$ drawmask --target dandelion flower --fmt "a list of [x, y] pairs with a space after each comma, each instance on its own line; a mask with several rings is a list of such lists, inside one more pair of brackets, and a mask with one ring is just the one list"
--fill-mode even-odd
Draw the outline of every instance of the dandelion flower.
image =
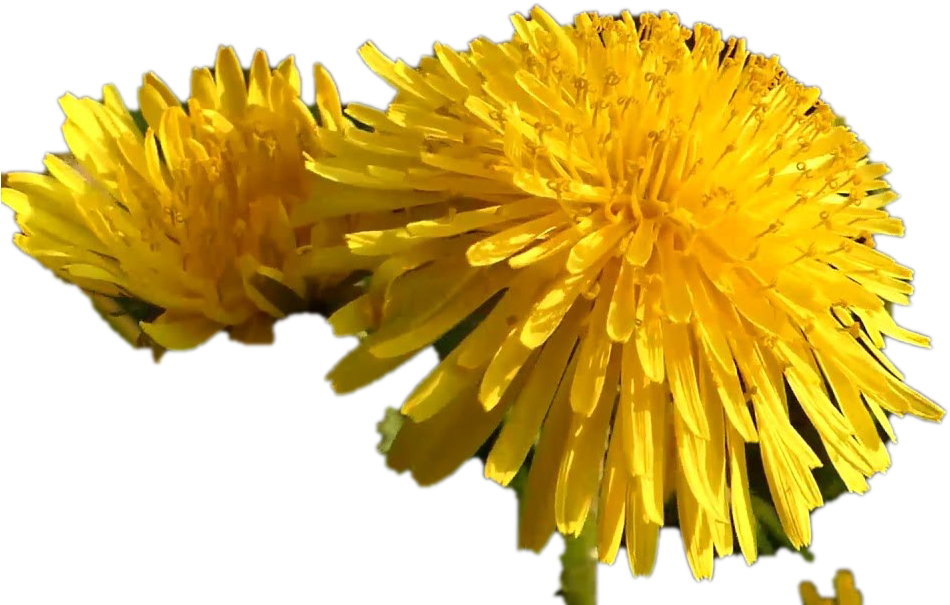
[[819, 595], [815, 586], [809, 582], [802, 583], [800, 589], [803, 605], [861, 605], [863, 601], [861, 593], [856, 589], [853, 576], [850, 572], [843, 570], [837, 573], [834, 582], [836, 594], [834, 598], [823, 598]]
[[[874, 248], [873, 235], [901, 235], [902, 223], [884, 209], [895, 198], [883, 176], [887, 171], [812, 89], [790, 78], [776, 60], [749, 53], [742, 40], [725, 40], [710, 26], [683, 27], [673, 14], [609, 17], [583, 13], [567, 28], [536, 8], [529, 19], [513, 17], [516, 35], [507, 43], [476, 40], [465, 53], [440, 46], [416, 68], [388, 59], [370, 43], [361, 50], [366, 63], [398, 90], [387, 112], [351, 106], [348, 112], [374, 132], [335, 133], [334, 154], [309, 163], [317, 174], [350, 185], [416, 192], [397, 227], [348, 234], [353, 253], [386, 259], [372, 275], [368, 292], [330, 318], [339, 334], [367, 333], [359, 345], [330, 375], [338, 391], [350, 390], [377, 378], [463, 322], [479, 319], [476, 326], [409, 397], [402, 409], [409, 419], [388, 452], [389, 463], [427, 485], [444, 478], [490, 440], [486, 476], [507, 485], [530, 456], [520, 534], [521, 546], [540, 550], [554, 529], [577, 536], [590, 518], [597, 518], [600, 559], [612, 562], [624, 540], [634, 574], [651, 572], [659, 532], [675, 508], [691, 568], [699, 579], [711, 576], [715, 554], [732, 554], [735, 542], [750, 564], [758, 556], [747, 453], [759, 457], [784, 531], [795, 548], [811, 542], [809, 513], [823, 502], [813, 471], [827, 459], [851, 491], [865, 492], [867, 478], [890, 464], [878, 427], [891, 434], [887, 412], [939, 420], [943, 411], [909, 387], [881, 352], [885, 336], [924, 346], [928, 339], [896, 326], [884, 302], [908, 303], [911, 272]], [[817, 432], [816, 444], [805, 441], [803, 430]]]
[[[270, 342], [274, 320], [312, 305], [313, 299], [368, 263], [348, 252], [340, 231], [356, 226], [351, 217], [309, 221], [314, 207], [337, 194], [341, 186], [312, 176], [305, 168], [305, 153], [319, 157], [318, 122], [300, 98], [300, 76], [291, 58], [272, 71], [263, 52], [258, 52], [247, 77], [232, 49], [220, 49], [215, 69], [194, 70], [191, 97], [184, 106], [157, 76], [148, 74], [138, 96], [147, 128], [140, 129], [113, 86], [105, 87], [103, 102], [66, 95], [60, 101], [67, 118], [63, 130], [71, 154], [46, 157], [47, 174], [15, 173], [4, 176], [3, 202], [15, 210], [22, 233], [15, 238], [18, 246], [64, 279], [90, 294], [96, 307], [131, 343], [164, 349], [191, 349], [225, 328], [237, 341]], [[317, 66], [318, 112], [324, 129], [338, 128], [343, 116], [335, 88], [324, 68]]]

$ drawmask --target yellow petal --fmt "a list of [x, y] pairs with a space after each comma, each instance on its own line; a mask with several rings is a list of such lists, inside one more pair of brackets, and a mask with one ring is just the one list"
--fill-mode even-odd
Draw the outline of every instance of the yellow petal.
[[460, 54], [448, 47], [437, 43], [434, 48], [436, 55], [447, 73], [459, 84], [470, 90], [477, 91], [481, 86], [481, 77], [479, 73], [469, 65], [465, 56]]
[[62, 159], [49, 153], [44, 160], [44, 164], [49, 172], [56, 180], [74, 193], [82, 195], [87, 192], [90, 187], [89, 180], [80, 172]]
[[129, 132], [138, 133], [139, 131], [133, 120], [131, 115], [116, 87], [112, 85], [107, 85], [103, 87], [103, 98], [105, 106], [124, 124]]
[[378, 358], [368, 351], [368, 347], [361, 345], [351, 351], [340, 361], [336, 365], [327, 376], [335, 392], [342, 394], [354, 391], [375, 381], [400, 365], [413, 356], [415, 352], [398, 357]]
[[[562, 381], [541, 432], [539, 442], [532, 461], [525, 490], [524, 502], [519, 519], [519, 547], [540, 552], [555, 529], [555, 494], [561, 462], [569, 436], [572, 413], [570, 406], [568, 381]], [[566, 370], [565, 375], [569, 376], [573, 373], [576, 363], [576, 356]]]
[[143, 85], [139, 92], [140, 107], [148, 125], [152, 128], [157, 129], [161, 122], [162, 113], [169, 107], [176, 107], [182, 105], [179, 100], [157, 75], [149, 73], [145, 76]]
[[468, 260], [474, 266], [479, 266], [493, 264], [504, 260], [523, 249], [532, 242], [560, 226], [563, 221], [563, 216], [559, 211], [540, 218], [522, 223], [484, 239], [470, 247], [467, 253]]
[[517, 335], [517, 327], [510, 332], [486, 369], [480, 386], [478, 398], [487, 409], [491, 409], [496, 406], [512, 382], [519, 373], [533, 351], [522, 344]]
[[554, 257], [566, 249], [576, 240], [577, 236], [572, 229], [565, 229], [559, 233], [536, 245], [524, 251], [509, 258], [507, 263], [513, 268], [518, 269], [523, 268], [546, 259]]
[[174, 170], [179, 170], [186, 160], [190, 159], [186, 154], [185, 141], [191, 137], [186, 113], [178, 106], [169, 108], [162, 113], [158, 130], [158, 136], [161, 147], [161, 151], [167, 165]]
[[823, 382], [818, 379], [818, 367], [806, 368], [794, 364], [785, 371], [786, 380], [794, 392], [804, 412], [816, 429], [837, 470], [850, 490], [861, 492], [867, 489], [864, 477], [871, 475], [874, 471], [865, 450], [853, 436], [854, 429], [832, 402]]
[[781, 312], [770, 300], [769, 293], [762, 285], [750, 285], [751, 278], [747, 277], [747, 271], [729, 273], [725, 278], [733, 293], [730, 299], [737, 310], [751, 323], [765, 332], [771, 334], [779, 334], [781, 330], [780, 326], [782, 321]]
[[685, 487], [690, 490], [690, 498], [701, 511], [705, 519], [712, 520], [713, 515], [721, 515], [719, 508], [719, 503], [710, 484], [712, 478], [707, 476], [706, 461], [707, 440], [697, 437], [688, 430], [680, 417], [674, 415], [674, 431], [678, 456], [678, 467], [685, 480]]
[[295, 64], [295, 60], [293, 56], [290, 56], [278, 65], [277, 71], [287, 82], [294, 92], [294, 96], [299, 96], [301, 91], [301, 80], [299, 71]]
[[628, 482], [628, 488], [626, 510], [626, 546], [629, 565], [634, 576], [643, 576], [651, 574], [655, 565], [659, 534], [661, 525], [648, 519], [643, 510], [643, 498], [638, 485], [640, 479]]
[[629, 340], [636, 326], [637, 291], [636, 284], [637, 276], [632, 265], [624, 261], [620, 261], [621, 268], [611, 298], [607, 319], [606, 328], [608, 336], [615, 342], [624, 343]]
[[606, 254], [611, 253], [616, 244], [627, 231], [627, 225], [622, 222], [615, 224], [610, 224], [585, 236], [572, 247], [566, 265], [569, 272], [573, 274], [581, 273], [589, 269]]
[[539, 214], [544, 209], [539, 207], [536, 199], [530, 198], [502, 205], [496, 205], [463, 212], [451, 212], [447, 215], [439, 218], [412, 222], [406, 225], [406, 229], [413, 235], [421, 237], [448, 237], [464, 233], [473, 230], [487, 227], [512, 220], [521, 219]]
[[693, 311], [696, 315], [698, 329], [711, 354], [723, 369], [728, 370], [734, 367], [728, 341], [722, 331], [719, 314], [713, 301], [721, 295], [702, 272], [694, 259], [685, 263], [684, 270], [693, 305]]
[[733, 526], [730, 514], [727, 474], [727, 448], [725, 430], [725, 420], [723, 408], [718, 404], [712, 374], [703, 368], [700, 372], [700, 395], [703, 400], [711, 438], [704, 445], [705, 466], [702, 472], [707, 476], [713, 499], [713, 509], [709, 512], [712, 536], [718, 556], [727, 556], [733, 554]]
[[218, 94], [214, 78], [211, 72], [208, 68], [199, 68], [192, 71], [191, 86], [191, 94], [192, 98], [198, 100], [202, 108], [214, 110], [218, 108]]
[[389, 255], [403, 251], [424, 240], [413, 235], [403, 227], [386, 230], [363, 231], [345, 234], [347, 245], [354, 254], [363, 255]]
[[[675, 464], [673, 426], [670, 415], [671, 409], [669, 392], [665, 385], [643, 382], [632, 409], [628, 405], [623, 408], [621, 421], [625, 434], [625, 453], [630, 472], [638, 478], [638, 492], [641, 496], [643, 515], [652, 523], [663, 525], [665, 514], [664, 508], [668, 487], [667, 475], [669, 466]], [[637, 440], [643, 435], [642, 443]]]
[[862, 605], [862, 597], [860, 592], [856, 589], [853, 575], [849, 571], [842, 570], [837, 573], [834, 580], [834, 585], [838, 600], [838, 605]]
[[342, 112], [340, 100], [335, 83], [329, 73], [320, 63], [314, 65], [314, 72], [316, 88], [317, 107], [320, 113], [323, 127], [333, 130], [343, 130], [346, 124]]
[[359, 49], [359, 53], [361, 57], [368, 66], [381, 77], [395, 87], [400, 88], [403, 83], [401, 78], [397, 75], [394, 62], [383, 54], [372, 42], [368, 42]]
[[[73, 209], [71, 196], [67, 194], [60, 196], [38, 198], [13, 188], [6, 188], [2, 190], [2, 202], [13, 209], [17, 214], [17, 221], [24, 228], [24, 232], [32, 235], [47, 234], [62, 246], [75, 246], [97, 251], [103, 250], [104, 244], [89, 229]], [[10, 185], [20, 187], [18, 183], [12, 182], [15, 175], [11, 175]]]
[[467, 287], [463, 288], [442, 306], [427, 316], [422, 312], [418, 313], [423, 319], [392, 338], [373, 338], [371, 349], [374, 354], [381, 356], [396, 356], [422, 348], [432, 343], [475, 312], [485, 303], [505, 286], [512, 276], [507, 267], [501, 266], [501, 271], [485, 272], [467, 283]]
[[643, 219], [639, 224], [634, 234], [629, 243], [625, 253], [625, 258], [630, 264], [638, 267], [642, 267], [646, 265], [652, 254], [655, 241], [655, 224], [653, 220], [647, 219]]
[[231, 328], [227, 338], [228, 343], [245, 349], [273, 349], [277, 343], [274, 333], [274, 320], [262, 314], [257, 314], [242, 324]]
[[681, 469], [677, 469], [676, 476], [676, 496], [682, 537], [686, 549], [687, 559], [694, 576], [698, 580], [711, 578], [713, 569], [714, 555], [712, 536], [709, 529], [708, 518], [693, 496], [687, 484], [687, 480]]
[[265, 51], [258, 50], [255, 54], [250, 71], [250, 76], [248, 86], [247, 104], [267, 106], [272, 77], [270, 66]]
[[638, 360], [635, 346], [628, 344], [623, 346], [621, 359], [620, 404], [617, 418], [614, 422], [614, 430], [622, 432], [624, 439], [624, 450], [627, 462], [627, 468], [631, 475], [638, 476], [652, 472], [654, 451], [652, 423], [654, 419], [651, 409], [651, 395], [660, 389], [652, 384], [647, 384]]
[[520, 335], [521, 341], [525, 346], [532, 348], [539, 346], [552, 334], [578, 297], [592, 283], [596, 276], [592, 270], [586, 273], [575, 275], [565, 275], [553, 282], [535, 305], [525, 321]]
[[[587, 330], [580, 345], [578, 368], [573, 380], [571, 395], [572, 408], [578, 413], [590, 415], [599, 398], [605, 383], [608, 363], [613, 345], [606, 332], [606, 322], [610, 299], [605, 296], [598, 296], [589, 319]], [[600, 287], [602, 292], [609, 292], [613, 290], [619, 268], [616, 262], [607, 265], [601, 278]]]
[[226, 116], [241, 117], [244, 113], [247, 103], [247, 86], [244, 77], [244, 73], [237, 56], [232, 48], [220, 47], [215, 67], [215, 78], [218, 95], [221, 101], [221, 106]]
[[828, 605], [830, 601], [821, 597], [815, 585], [810, 582], [803, 582], [800, 586], [800, 594], [804, 605]]
[[659, 316], [659, 301], [660, 293], [655, 284], [647, 284], [642, 287], [637, 302], [637, 319], [639, 323], [639, 328], [635, 333], [635, 341], [642, 366], [647, 377], [654, 382], [663, 382], [665, 377], [663, 333], [663, 325]]
[[824, 374], [833, 391], [837, 402], [858, 439], [864, 447], [875, 472], [884, 472], [889, 465], [889, 455], [881, 439], [868, 408], [864, 403], [858, 390], [853, 383], [849, 381], [842, 370], [822, 353], [815, 352]]
[[726, 430], [729, 455], [729, 465], [731, 509], [734, 526], [742, 553], [750, 566], [757, 558], [756, 522], [752, 509], [747, 466], [745, 452], [745, 443], [734, 427], [727, 425]]
[[663, 298], [665, 314], [671, 321], [680, 323], [688, 322], [692, 313], [692, 303], [684, 273], [682, 255], [674, 250], [672, 232], [667, 231], [661, 240], [660, 261]]
[[427, 452], [432, 439], [439, 427], [434, 423], [430, 422], [424, 423], [417, 423], [407, 418], [400, 418], [401, 422], [395, 437], [386, 454], [386, 463], [388, 467], [398, 473], [402, 473], [410, 469], [417, 458]]
[[620, 360], [618, 354], [614, 354], [608, 366], [608, 370], [601, 396], [591, 415], [574, 413], [558, 476], [555, 500], [557, 525], [560, 532], [566, 535], [579, 535], [583, 528], [598, 485], [605, 454], [607, 432], [617, 396]]
[[182, 314], [167, 311], [152, 322], [140, 322], [140, 328], [160, 346], [170, 350], [184, 350], [196, 347], [208, 340], [223, 327], [203, 316]]
[[101, 266], [81, 264], [67, 264], [61, 268], [75, 278], [95, 280], [111, 283], [123, 284], [126, 281], [120, 276], [118, 276]]
[[302, 311], [306, 308], [306, 302], [301, 293], [296, 291], [287, 283], [287, 279], [283, 272], [277, 269], [260, 265], [250, 255], [246, 255], [239, 260], [244, 280], [244, 291], [248, 298], [263, 312], [278, 320], [289, 314]]
[[703, 439], [709, 439], [709, 430], [698, 388], [699, 381], [695, 366], [693, 350], [688, 327], [681, 324], [666, 323], [663, 332], [663, 342], [669, 383], [678, 415], [693, 434]]
[[440, 194], [412, 191], [362, 189], [334, 182], [324, 178], [315, 178], [311, 184], [310, 199], [301, 201], [290, 209], [291, 224], [295, 227], [308, 226], [320, 220], [349, 215], [357, 205], [366, 212], [382, 212], [432, 204], [442, 200], [444, 196]]
[[471, 369], [484, 367], [490, 362], [511, 331], [511, 318], [520, 316], [529, 309], [533, 301], [535, 292], [539, 289], [540, 285], [532, 280], [522, 276], [512, 284], [487, 316], [465, 339], [460, 345], [459, 365]]
[[598, 511], [598, 552], [600, 560], [608, 564], [612, 564], [617, 555], [623, 534], [627, 495], [627, 479], [628, 475], [623, 461], [622, 444], [622, 439], [618, 433], [614, 433], [610, 439], [604, 475], [601, 481], [601, 490]]
[[544, 345], [537, 362], [533, 367], [528, 381], [519, 394], [488, 457], [485, 467], [485, 475], [505, 486], [512, 480], [520, 468], [537, 437], [563, 376], [577, 339], [578, 328], [585, 315], [580, 307], [573, 311], [548, 342]]
[[450, 402], [459, 397], [461, 393], [471, 391], [480, 377], [477, 371], [467, 370], [458, 366], [458, 348], [444, 359], [440, 363], [413, 391], [407, 399], [402, 409], [402, 413], [421, 423], [440, 411]]
[[328, 320], [336, 336], [354, 335], [367, 330], [375, 326], [378, 320], [375, 306], [370, 296], [362, 295], [351, 301], [333, 313]]
[[802, 486], [803, 481], [809, 479], [813, 485], [815, 481], [808, 469], [802, 468], [801, 463], [791, 456], [784, 449], [778, 437], [770, 430], [760, 430], [760, 448], [771, 495], [784, 530], [791, 544], [797, 549], [811, 542], [811, 529], [809, 515], [811, 509], [821, 504], [821, 498], [817, 491], [817, 485]]
[[428, 451], [417, 457], [411, 470], [416, 481], [422, 486], [431, 485], [442, 480], [471, 458], [497, 427], [510, 404], [510, 397], [505, 402], [491, 410], [485, 410], [476, 400], [474, 388], [462, 392], [453, 402], [448, 404], [442, 413], [448, 417], [443, 421], [437, 415], [428, 422], [440, 422], [439, 429], [436, 433]]
[[758, 440], [756, 428], [751, 415], [746, 397], [739, 380], [735, 365], [730, 358], [731, 370], [723, 368], [713, 357], [705, 347], [707, 359], [706, 365], [715, 378], [714, 382], [718, 396], [720, 400], [731, 425], [735, 427], [745, 441], [754, 442]]

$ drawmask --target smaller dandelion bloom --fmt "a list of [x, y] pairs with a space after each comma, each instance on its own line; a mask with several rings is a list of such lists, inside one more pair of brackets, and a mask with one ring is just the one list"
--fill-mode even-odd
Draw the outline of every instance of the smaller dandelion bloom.
[[799, 548], [811, 541], [809, 512], [824, 503], [813, 469], [831, 465], [851, 492], [867, 490], [865, 478], [886, 469], [890, 461], [879, 430], [891, 434], [887, 412], [939, 420], [943, 411], [908, 386], [882, 352], [885, 335], [923, 346], [928, 340], [896, 325], [884, 302], [907, 303], [912, 272], [874, 248], [874, 235], [901, 235], [903, 225], [885, 209], [895, 197], [882, 177], [887, 171], [812, 89], [790, 78], [775, 59], [757, 55], [707, 25], [685, 28], [673, 14], [607, 17], [586, 13], [565, 27], [537, 8], [529, 19], [514, 16], [515, 39], [498, 44], [480, 38], [463, 53], [439, 46], [414, 69], [366, 45], [363, 58], [398, 91], [387, 112], [352, 106], [348, 111], [374, 132], [332, 132], [334, 154], [309, 163], [315, 173], [350, 185], [407, 192], [400, 226], [351, 233], [347, 242], [356, 254], [386, 258], [374, 272], [366, 293], [330, 318], [338, 333], [368, 333], [330, 377], [341, 392], [372, 381], [451, 330], [471, 330], [409, 397], [402, 410], [410, 418], [391, 445], [389, 463], [427, 485], [445, 477], [487, 443], [486, 475], [507, 485], [530, 459], [522, 510], [520, 545], [540, 550], [554, 529], [578, 535], [596, 511], [600, 558], [610, 563], [624, 541], [634, 574], [651, 572], [660, 528], [676, 518], [696, 577], [712, 575], [714, 556], [732, 553], [736, 544], [750, 563], [757, 555], [755, 503], [769, 494], [790, 543]]
[[835, 596], [831, 598], [821, 598], [814, 584], [807, 582], [802, 583], [800, 589], [803, 605], [862, 605], [863, 601], [861, 592], [856, 589], [853, 575], [849, 571], [844, 570], [837, 572], [834, 582]]
[[308, 218], [322, 201], [338, 194], [342, 187], [311, 175], [305, 168], [305, 155], [319, 157], [318, 130], [338, 128], [343, 115], [332, 79], [317, 65], [317, 116], [300, 100], [300, 77], [291, 57], [272, 70], [263, 52], [258, 52], [247, 74], [232, 49], [221, 48], [214, 70], [194, 70], [191, 96], [184, 105], [153, 73], [146, 76], [139, 94], [145, 128], [139, 127], [114, 88], [106, 86], [103, 101], [67, 95], [60, 100], [66, 119], [63, 130], [70, 154], [46, 157], [47, 174], [15, 173], [4, 175], [2, 202], [15, 210], [22, 233], [16, 236], [16, 245], [67, 281], [88, 292], [96, 308], [128, 341], [161, 349], [190, 349], [224, 329], [235, 339], [247, 342], [270, 342], [274, 320], [308, 307], [351, 274], [372, 264], [349, 253], [340, 233], [357, 225], [357, 219], [338, 214], [316, 222]]

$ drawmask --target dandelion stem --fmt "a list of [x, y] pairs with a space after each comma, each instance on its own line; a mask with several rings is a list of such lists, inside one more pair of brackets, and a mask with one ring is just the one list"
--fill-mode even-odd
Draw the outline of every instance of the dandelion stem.
[[597, 533], [597, 523], [593, 511], [589, 515], [582, 533], [576, 537], [570, 536], [565, 536], [565, 551], [561, 558], [562, 563], [561, 588], [558, 594], [564, 598], [566, 605], [597, 605], [597, 551], [596, 547]]

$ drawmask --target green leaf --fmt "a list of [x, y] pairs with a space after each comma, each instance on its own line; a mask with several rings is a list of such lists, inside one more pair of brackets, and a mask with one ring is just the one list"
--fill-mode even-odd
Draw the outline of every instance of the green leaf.
[[395, 408], [387, 408], [384, 417], [377, 425], [377, 429], [382, 439], [377, 449], [384, 455], [388, 454], [397, 435], [402, 426], [405, 421], [405, 417]]

